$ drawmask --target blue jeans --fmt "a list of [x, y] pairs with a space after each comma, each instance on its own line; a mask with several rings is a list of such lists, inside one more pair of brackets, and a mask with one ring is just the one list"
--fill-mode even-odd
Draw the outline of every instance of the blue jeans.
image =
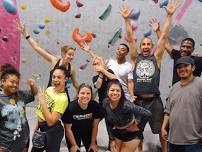
[[199, 144], [185, 145], [177, 145], [169, 143], [169, 152], [202, 152], [202, 145], [198, 143]]

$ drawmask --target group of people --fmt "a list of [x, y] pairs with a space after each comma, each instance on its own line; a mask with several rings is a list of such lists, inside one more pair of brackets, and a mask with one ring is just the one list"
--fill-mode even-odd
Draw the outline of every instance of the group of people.
[[[20, 24], [17, 27], [33, 49], [51, 64], [51, 69], [47, 88], [37, 87], [34, 81], [30, 79], [26, 82], [30, 86], [29, 90], [19, 90], [20, 74], [12, 65], [8, 64], [1, 65], [0, 74], [1, 85], [0, 98], [0, 152], [27, 152], [29, 148], [29, 140], [30, 136], [28, 123], [25, 112], [25, 105], [30, 102], [34, 101], [34, 96], [38, 94], [37, 103], [35, 112], [37, 116], [37, 125], [33, 136], [31, 152], [59, 152], [62, 139], [65, 133], [66, 143], [70, 152], [79, 152], [81, 145], [81, 140], [87, 152], [94, 152], [98, 151], [97, 143], [96, 139], [97, 135], [99, 122], [104, 118], [106, 123], [107, 130], [109, 137], [109, 145], [108, 149], [113, 152], [134, 152], [135, 150], [142, 151], [144, 137], [143, 136], [145, 125], [149, 122], [151, 129], [154, 134], [159, 134], [159, 138], [161, 143], [163, 152], [202, 152], [202, 79], [198, 77], [202, 71], [202, 57], [192, 56], [195, 44], [194, 39], [188, 38], [181, 41], [180, 50], [173, 49], [169, 43], [167, 36], [172, 22], [172, 19], [178, 5], [178, 0], [170, 0], [165, 10], [167, 15], [166, 19], [161, 32], [159, 21], [154, 18], [150, 23], [158, 38], [157, 46], [155, 47], [150, 37], [144, 37], [140, 43], [140, 52], [138, 53], [136, 41], [133, 37], [132, 27], [130, 21], [132, 10], [126, 5], [120, 6], [120, 13], [124, 19], [129, 45], [121, 43], [116, 51], [116, 58], [112, 59], [106, 60], [96, 54], [88, 44], [83, 44], [82, 49], [91, 56], [93, 70], [99, 73], [93, 77], [93, 86], [98, 89], [98, 102], [94, 100], [91, 85], [83, 83], [78, 84], [75, 70], [71, 65], [76, 50], [70, 46], [65, 46], [61, 48], [61, 59], [57, 58], [43, 49], [39, 45], [28, 33], [25, 26]], [[173, 86], [169, 95], [168, 99], [164, 108], [160, 95], [159, 87], [161, 62], [164, 54], [165, 49], [174, 60], [173, 81]], [[73, 85], [77, 91], [77, 98], [71, 102], [66, 83], [71, 77]], [[126, 57], [129, 52], [131, 59], [131, 63], [126, 60]]]

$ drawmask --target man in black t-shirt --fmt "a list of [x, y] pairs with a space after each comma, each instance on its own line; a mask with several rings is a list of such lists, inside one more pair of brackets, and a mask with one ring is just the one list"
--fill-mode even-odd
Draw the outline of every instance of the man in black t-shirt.
[[[174, 64], [175, 66], [176, 61], [182, 56], [190, 56], [194, 59], [196, 68], [195, 69], [194, 74], [193, 72], [194, 76], [199, 76], [199, 77], [201, 76], [202, 68], [202, 57], [197, 56], [193, 56], [192, 54], [194, 50], [195, 44], [194, 40], [191, 38], [186, 38], [184, 39], [183, 39], [180, 46], [180, 50], [176, 50], [171, 47], [168, 47], [166, 48], [168, 53], [169, 53], [171, 57], [174, 61]], [[174, 66], [173, 71], [173, 79], [172, 84], [173, 84], [179, 81], [180, 79], [177, 74], [176, 67]]]
[[[195, 48], [195, 41], [191, 38], [186, 38], [181, 41], [181, 42], [179, 50], [175, 50], [170, 44], [168, 40], [168, 38], [165, 47], [168, 53], [174, 61], [174, 66], [176, 62], [181, 56], [190, 56], [194, 59], [196, 68], [195, 67], [194, 76], [201, 76], [202, 68], [202, 57], [197, 56], [193, 56], [192, 54]], [[154, 31], [155, 32], [156, 32], [158, 38], [159, 38], [161, 34], [160, 29], [160, 25], [158, 20], [154, 20], [151, 25]], [[176, 68], [177, 67], [173, 66], [173, 77], [172, 84], [173, 84], [179, 81], [180, 79], [177, 74]]]

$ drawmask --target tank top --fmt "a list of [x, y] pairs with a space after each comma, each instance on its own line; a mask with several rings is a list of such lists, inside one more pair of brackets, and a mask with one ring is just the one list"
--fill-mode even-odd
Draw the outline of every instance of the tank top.
[[133, 73], [134, 83], [135, 85], [134, 94], [137, 95], [150, 93], [159, 95], [160, 93], [159, 89], [160, 75], [160, 70], [157, 64], [156, 59], [154, 55], [146, 57], [145, 57], [140, 54], [139, 54], [137, 58], [136, 64]]

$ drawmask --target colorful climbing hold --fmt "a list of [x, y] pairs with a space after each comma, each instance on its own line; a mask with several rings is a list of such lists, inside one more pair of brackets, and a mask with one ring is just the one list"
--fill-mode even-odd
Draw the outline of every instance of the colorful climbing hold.
[[44, 29], [45, 28], [45, 24], [44, 23], [40, 23], [38, 26], [39, 29]]
[[88, 32], [83, 35], [82, 36], [79, 32], [79, 30], [76, 26], [73, 30], [72, 35], [72, 39], [81, 47], [83, 47], [85, 43], [91, 42], [93, 38], [93, 36], [91, 32]]
[[175, 20], [176, 24], [180, 24], [179, 23], [186, 12], [191, 5], [192, 4], [192, 0], [185, 0], [183, 4], [177, 14]]
[[49, 29], [45, 29], [44, 32], [46, 35], [50, 34], [50, 30]]
[[34, 80], [38, 80], [42, 77], [41, 76], [40, 74], [32, 73], [32, 77]]
[[80, 18], [81, 17], [81, 13], [79, 13], [75, 15], [75, 18]]
[[35, 34], [39, 34], [41, 32], [37, 29], [34, 29], [33, 32]]
[[8, 42], [8, 36], [3, 36], [2, 39], [4, 42]]
[[99, 17], [99, 19], [104, 20], [109, 16], [112, 9], [112, 5], [110, 3], [108, 6], [104, 11]]
[[134, 32], [137, 30], [138, 26], [136, 22], [132, 21], [131, 24], [133, 33]]
[[50, 0], [51, 3], [53, 7], [61, 11], [61, 12], [65, 12], [69, 9], [71, 5], [70, 1], [69, 1], [65, 3], [61, 0]]
[[11, 0], [3, 0], [3, 6], [7, 12], [12, 14], [16, 14], [16, 10], [17, 12], [14, 2]]
[[158, 3], [158, 0], [153, 0], [154, 3]]
[[89, 63], [85, 63], [85, 64], [80, 65], [79, 69], [80, 71], [85, 70], [88, 64]]
[[43, 21], [44, 21], [45, 24], [47, 24], [51, 22], [51, 19], [47, 17], [45, 17]]
[[113, 36], [109, 41], [108, 44], [110, 45], [114, 45], [116, 41], [120, 38], [121, 38], [122, 30], [122, 28], [119, 28], [119, 29]]
[[78, 0], [76, 0], [76, 4], [78, 8], [85, 6], [83, 5], [85, 4], [83, 4]]
[[148, 37], [152, 34], [152, 30], [150, 29], [147, 30], [143, 33], [144, 37]]
[[21, 9], [25, 11], [26, 9], [27, 11], [28, 5], [26, 3], [22, 3], [20, 6]]
[[27, 59], [23, 58], [22, 58], [21, 62], [24, 63], [28, 62], [27, 61]]
[[161, 0], [159, 4], [159, 7], [162, 8], [167, 6], [168, 4], [168, 0]]
[[140, 9], [138, 8], [139, 9], [135, 9], [132, 14], [131, 17], [132, 20], [138, 20], [138, 19], [140, 15]]

